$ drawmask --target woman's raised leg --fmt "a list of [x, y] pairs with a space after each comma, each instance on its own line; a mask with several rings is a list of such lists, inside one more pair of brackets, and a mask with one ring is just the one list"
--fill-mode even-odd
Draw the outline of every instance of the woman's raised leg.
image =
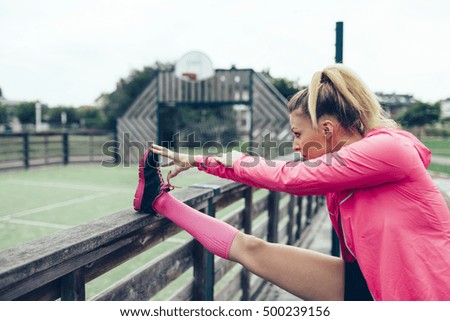
[[309, 250], [286, 245], [267, 242], [250, 235], [238, 233], [233, 240], [230, 250], [229, 259], [238, 262], [251, 272], [269, 281], [304, 300], [344, 300], [344, 262], [342, 259]]

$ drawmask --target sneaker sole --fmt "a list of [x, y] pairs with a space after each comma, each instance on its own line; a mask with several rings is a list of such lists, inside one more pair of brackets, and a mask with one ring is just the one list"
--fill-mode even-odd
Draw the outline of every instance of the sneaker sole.
[[147, 150], [144, 155], [141, 159], [139, 163], [139, 180], [137, 189], [135, 193], [134, 200], [133, 204], [136, 211], [140, 211], [142, 203], [145, 184], [144, 170], [145, 162], [150, 151], [151, 150]]

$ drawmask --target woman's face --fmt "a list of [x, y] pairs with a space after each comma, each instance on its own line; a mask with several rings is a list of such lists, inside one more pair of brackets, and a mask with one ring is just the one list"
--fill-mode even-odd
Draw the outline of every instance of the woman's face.
[[295, 111], [290, 114], [290, 120], [291, 130], [293, 134], [294, 138], [293, 143], [293, 147], [294, 151], [301, 153], [301, 154], [305, 160], [312, 159], [319, 157], [325, 154], [329, 148], [328, 147], [326, 136], [324, 130], [319, 127], [318, 125], [318, 129], [313, 128], [312, 124], [308, 117], [303, 116], [299, 112]]

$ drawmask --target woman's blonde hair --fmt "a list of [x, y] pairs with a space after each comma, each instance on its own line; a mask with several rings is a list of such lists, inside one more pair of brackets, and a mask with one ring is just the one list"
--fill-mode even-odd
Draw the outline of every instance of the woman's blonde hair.
[[291, 98], [288, 104], [288, 109], [290, 113], [299, 110], [305, 115], [309, 117], [312, 122], [313, 127], [317, 128], [318, 119], [325, 114], [335, 116], [343, 127], [351, 131], [356, 131], [364, 136], [372, 129], [376, 127], [395, 127], [397, 126], [394, 120], [388, 118], [379, 103], [374, 93], [370, 90], [356, 73], [341, 64], [338, 64], [327, 67], [322, 71], [314, 74], [310, 83], [309, 87], [299, 92]]

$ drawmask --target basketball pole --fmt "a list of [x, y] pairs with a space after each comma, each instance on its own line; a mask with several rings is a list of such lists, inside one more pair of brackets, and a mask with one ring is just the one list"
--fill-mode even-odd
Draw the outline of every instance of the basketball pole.
[[[336, 25], [336, 44], [335, 63], [343, 63], [343, 22], [337, 22]], [[340, 255], [340, 248], [339, 239], [335, 230], [332, 227], [332, 242], [331, 255], [334, 256], [339, 257]]]

